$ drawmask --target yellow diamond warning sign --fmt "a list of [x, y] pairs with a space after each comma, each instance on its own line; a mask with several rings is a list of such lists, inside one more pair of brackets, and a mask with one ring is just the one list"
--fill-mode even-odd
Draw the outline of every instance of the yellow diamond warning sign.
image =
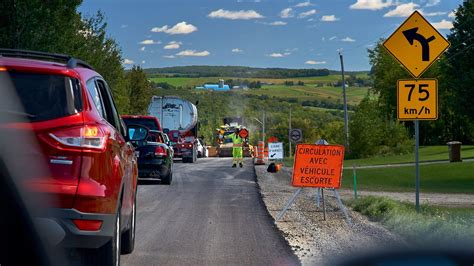
[[450, 45], [450, 43], [424, 18], [417, 10], [408, 18], [401, 25], [383, 44], [386, 49], [416, 78], [420, 77], [423, 72], [428, 69], [431, 65]]
[[398, 80], [397, 85], [397, 116], [399, 120], [436, 120], [438, 117], [438, 106], [437, 83], [437, 79], [418, 79], [414, 80]]

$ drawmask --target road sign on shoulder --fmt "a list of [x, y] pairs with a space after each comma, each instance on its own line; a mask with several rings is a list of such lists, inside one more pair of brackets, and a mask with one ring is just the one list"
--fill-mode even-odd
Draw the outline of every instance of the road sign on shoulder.
[[302, 130], [300, 129], [291, 129], [289, 133], [290, 140], [294, 142], [301, 142], [303, 139]]
[[409, 79], [405, 80], [397, 80], [397, 118], [400, 120], [436, 120], [438, 117], [438, 104], [437, 81], [436, 79]]
[[383, 45], [409, 72], [416, 78], [420, 77], [431, 65], [450, 45], [450, 43], [417, 11], [416, 11], [405, 20], [400, 26], [383, 44]]
[[269, 159], [272, 160], [279, 159], [277, 160], [282, 160], [284, 156], [283, 155], [283, 143], [281, 142], [271, 142], [273, 143], [268, 143], [268, 149]]
[[306, 144], [298, 144], [295, 153], [295, 158], [292, 181], [292, 185], [296, 187], [309, 187], [332, 188], [339, 188], [341, 182], [343, 161], [344, 159], [344, 146], [340, 145], [328, 145]]

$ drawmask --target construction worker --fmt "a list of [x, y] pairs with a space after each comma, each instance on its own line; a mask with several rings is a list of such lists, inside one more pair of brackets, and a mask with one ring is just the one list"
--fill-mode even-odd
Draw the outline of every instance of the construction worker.
[[231, 139], [233, 143], [233, 154], [232, 152], [233, 158], [233, 162], [232, 166], [233, 168], [237, 167], [237, 162], [242, 169], [243, 165], [243, 142], [244, 142], [243, 138], [239, 136], [239, 128], [235, 128], [234, 133], [225, 136], [225, 138]]

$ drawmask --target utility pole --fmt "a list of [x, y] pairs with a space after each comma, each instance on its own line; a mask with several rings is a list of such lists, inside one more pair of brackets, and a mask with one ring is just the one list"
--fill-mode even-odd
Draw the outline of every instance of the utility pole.
[[262, 125], [263, 129], [262, 132], [263, 130], [262, 139], [265, 144], [265, 109], [263, 112], [263, 121]]
[[291, 138], [290, 133], [291, 135], [292, 125], [291, 121], [292, 117], [291, 115], [292, 109], [290, 104], [289, 117], [289, 129], [288, 133], [289, 147], [289, 152], [288, 154], [290, 158], [292, 155], [292, 151]]
[[347, 100], [346, 94], [346, 90], [344, 72], [344, 68], [342, 50], [341, 48], [338, 52], [339, 52], [340, 60], [341, 64], [342, 82], [343, 97], [344, 107], [344, 130], [345, 146], [346, 150], [349, 150], [349, 136], [348, 119]]

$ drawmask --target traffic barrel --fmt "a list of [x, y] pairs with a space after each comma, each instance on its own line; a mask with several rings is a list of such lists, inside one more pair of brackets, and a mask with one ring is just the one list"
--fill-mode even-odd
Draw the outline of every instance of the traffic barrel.
[[264, 159], [264, 149], [265, 143], [263, 141], [259, 141], [258, 143], [257, 154], [257, 159], [255, 163], [257, 165], [263, 165], [265, 164]]

